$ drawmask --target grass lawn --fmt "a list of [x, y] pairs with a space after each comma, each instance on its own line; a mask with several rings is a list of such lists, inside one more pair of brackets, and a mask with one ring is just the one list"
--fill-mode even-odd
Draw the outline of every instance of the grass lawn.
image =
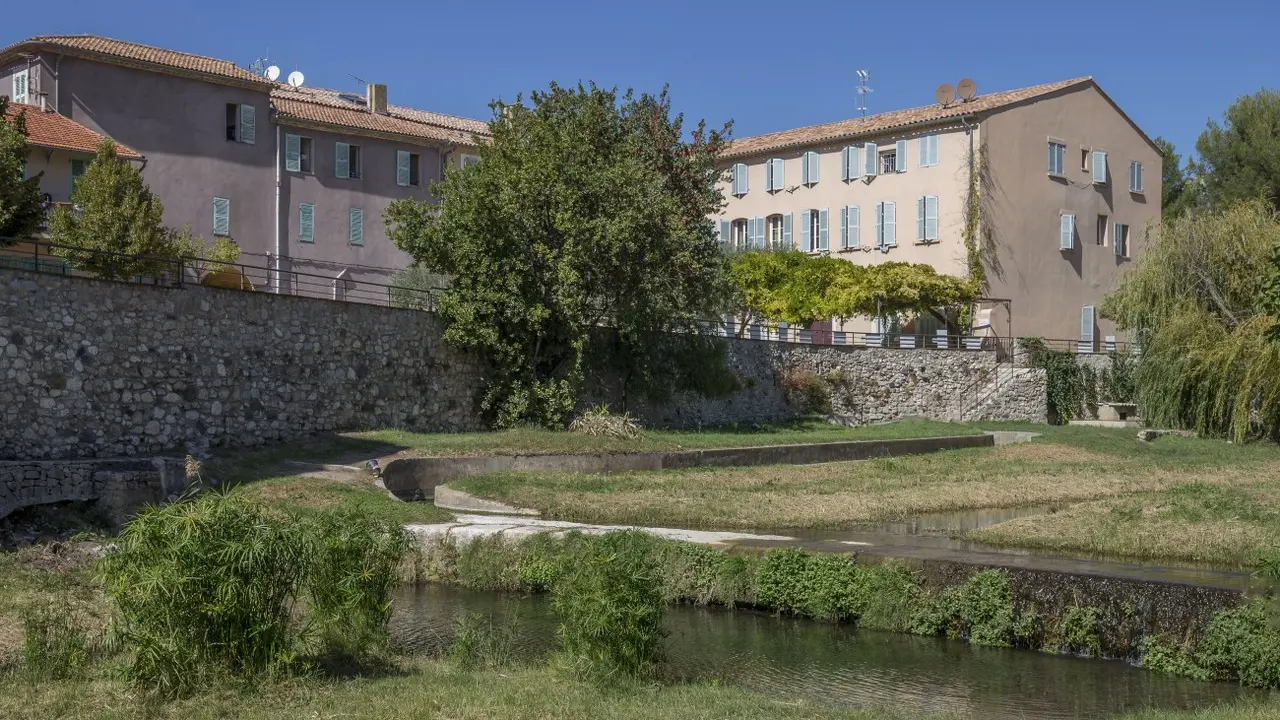
[[469, 456], [476, 455], [611, 453], [793, 444], [979, 434], [981, 430], [965, 425], [913, 418], [880, 425], [850, 428], [819, 421], [802, 421], [794, 423], [751, 426], [710, 428], [702, 430], [645, 430], [638, 439], [595, 437], [582, 434], [533, 428], [519, 428], [502, 431], [467, 433], [415, 433], [398, 430], [385, 430], [350, 434], [351, 438], [401, 447], [425, 455]]
[[372, 516], [401, 523], [437, 523], [451, 520], [453, 515], [428, 503], [406, 503], [392, 497], [383, 489], [377, 486], [368, 475], [352, 473], [350, 477], [281, 476], [259, 479], [239, 486], [239, 490], [249, 497], [276, 508], [303, 513], [325, 509], [360, 510]]
[[1280, 488], [1280, 448], [1269, 445], [1231, 445], [1220, 441], [1167, 437], [1150, 444], [1138, 441], [1134, 430], [992, 424], [992, 429], [1031, 429], [1044, 435], [1031, 443], [894, 458], [804, 466], [717, 468], [601, 475], [558, 473], [504, 473], [467, 477], [450, 484], [475, 494], [541, 510], [548, 517], [580, 521], [699, 527], [773, 528], [837, 528], [865, 522], [962, 509], [1066, 504], [1123, 497], [1144, 492], [1167, 490], [1191, 483], [1232, 488]]

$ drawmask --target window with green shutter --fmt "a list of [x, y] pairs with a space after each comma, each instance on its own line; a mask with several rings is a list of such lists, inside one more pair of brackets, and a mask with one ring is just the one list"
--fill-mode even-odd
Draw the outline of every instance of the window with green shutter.
[[301, 136], [290, 134], [286, 134], [285, 139], [285, 169], [289, 172], [301, 172]]
[[349, 243], [352, 245], [363, 245], [363, 210], [358, 208], [351, 208], [349, 214]]
[[310, 203], [299, 203], [299, 242], [310, 243], [314, 242], [314, 204]]
[[246, 144], [255, 144], [256, 138], [256, 109], [254, 105], [244, 104], [240, 106], [239, 118], [240, 128], [240, 134], [239, 141]]
[[399, 186], [406, 187], [410, 185], [410, 153], [406, 151], [398, 151], [396, 153], [396, 181]]
[[342, 179], [346, 179], [350, 178], [350, 145], [346, 143], [335, 142], [335, 177]]
[[214, 197], [213, 202], [213, 213], [212, 234], [215, 236], [230, 236], [230, 200], [226, 198]]

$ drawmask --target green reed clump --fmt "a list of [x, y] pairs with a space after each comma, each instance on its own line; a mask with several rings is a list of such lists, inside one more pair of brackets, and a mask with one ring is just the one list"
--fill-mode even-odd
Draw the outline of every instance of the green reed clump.
[[552, 588], [552, 605], [561, 622], [557, 632], [561, 644], [563, 661], [576, 676], [601, 682], [653, 677], [662, 659], [665, 605], [656, 558], [656, 540], [640, 532], [619, 532], [573, 544], [562, 575]]
[[30, 679], [40, 681], [67, 679], [78, 676], [89, 661], [91, 645], [88, 632], [76, 619], [68, 607], [31, 607], [22, 612], [22, 621], [24, 637], [23, 656], [25, 670]]
[[449, 650], [449, 659], [461, 669], [467, 670], [505, 667], [512, 664], [517, 639], [515, 631], [511, 625], [495, 621], [493, 616], [468, 611], [458, 622], [457, 634]]
[[255, 678], [293, 670], [307, 652], [329, 653], [338, 644], [343, 654], [360, 655], [382, 642], [398, 560], [407, 544], [402, 529], [356, 515], [315, 515], [305, 519], [267, 509], [235, 492], [208, 493], [160, 508], [148, 508], [124, 528], [114, 552], [101, 559], [97, 571], [115, 611], [114, 630], [129, 658], [124, 674], [135, 685], [160, 695], [176, 695], [199, 689], [218, 677]]

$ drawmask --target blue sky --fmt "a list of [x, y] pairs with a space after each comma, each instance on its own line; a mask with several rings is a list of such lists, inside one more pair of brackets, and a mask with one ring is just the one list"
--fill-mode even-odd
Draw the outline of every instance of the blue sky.
[[930, 104], [937, 85], [971, 76], [982, 93], [1091, 74], [1148, 134], [1169, 137], [1185, 156], [1210, 116], [1217, 118], [1236, 96], [1280, 84], [1280, 3], [1275, 0], [1078, 0], [1058, 4], [1038, 0], [918, 1], [866, 0], [697, 2], [584, 0], [453, 2], [343, 2], [333, 0], [194, 3], [181, 0], [57, 0], [55, 12], [5, 13], [0, 45], [38, 34], [92, 33], [224, 58], [245, 65], [266, 54], [286, 71], [302, 69], [311, 85], [356, 90], [353, 75], [388, 84], [391, 102], [486, 120], [489, 100], [557, 82], [593, 80], [599, 84], [656, 91], [669, 82], [678, 111], [716, 124], [733, 118], [738, 137], [854, 116], [855, 69], [871, 71], [871, 112]]

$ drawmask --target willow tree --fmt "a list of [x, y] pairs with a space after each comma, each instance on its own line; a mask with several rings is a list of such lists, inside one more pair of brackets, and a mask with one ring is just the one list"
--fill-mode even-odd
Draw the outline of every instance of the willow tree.
[[1118, 328], [1136, 333], [1144, 350], [1135, 375], [1138, 398], [1146, 418], [1154, 424], [1191, 428], [1199, 432], [1241, 440], [1249, 436], [1275, 436], [1280, 428], [1280, 347], [1274, 339], [1280, 308], [1280, 218], [1271, 203], [1260, 199], [1236, 203], [1226, 208], [1171, 218], [1151, 232], [1145, 252], [1103, 304], [1102, 315], [1116, 321]]
[[715, 161], [723, 145], [722, 133], [699, 124], [689, 139], [668, 95], [622, 95], [593, 86], [568, 88], [552, 84], [548, 91], [532, 93], [530, 105], [495, 106], [488, 139], [479, 146], [479, 163], [449, 171], [435, 189], [440, 205], [403, 200], [392, 203], [385, 216], [393, 242], [423, 265], [452, 279], [439, 298], [439, 310], [448, 323], [445, 341], [480, 354], [491, 367], [481, 407], [499, 427], [525, 422], [560, 426], [574, 407], [584, 383], [584, 356], [594, 337], [607, 333], [613, 356], [630, 376], [657, 377], [664, 366], [659, 350], [698, 338], [699, 319], [716, 316], [723, 302], [724, 262], [711, 220], [723, 204]]

